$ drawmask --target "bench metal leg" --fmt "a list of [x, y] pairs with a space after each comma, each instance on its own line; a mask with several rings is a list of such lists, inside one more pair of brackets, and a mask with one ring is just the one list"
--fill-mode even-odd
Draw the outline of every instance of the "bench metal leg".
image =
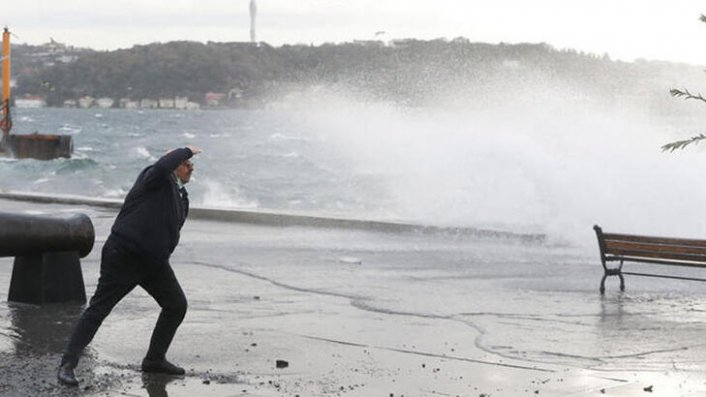
[[601, 280], [600, 287], [600, 293], [603, 294], [605, 293], [605, 282], [608, 276], [618, 276], [620, 279], [620, 292], [624, 292], [625, 288], [625, 284], [624, 277], [621, 271], [621, 269], [607, 269]]

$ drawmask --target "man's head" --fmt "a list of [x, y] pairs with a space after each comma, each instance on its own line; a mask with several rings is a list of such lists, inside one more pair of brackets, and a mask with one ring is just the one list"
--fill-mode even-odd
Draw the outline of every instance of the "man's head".
[[191, 160], [185, 160], [176, 168], [175, 173], [176, 177], [184, 184], [188, 183], [191, 177], [194, 168]]

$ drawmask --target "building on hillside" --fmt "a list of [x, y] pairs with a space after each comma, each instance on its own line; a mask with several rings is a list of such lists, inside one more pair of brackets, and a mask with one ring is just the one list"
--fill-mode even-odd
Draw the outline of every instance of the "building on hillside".
[[190, 101], [189, 100], [186, 104], [185, 109], [188, 110], [196, 110], [200, 109], [200, 104], [196, 102]]
[[26, 95], [20, 98], [15, 99], [15, 106], [18, 108], [42, 108], [46, 106], [46, 102], [44, 98], [37, 96]]
[[140, 101], [140, 108], [145, 109], [154, 109], [158, 108], [159, 104], [158, 101], [151, 99], [145, 98]]
[[107, 97], [103, 97], [96, 100], [96, 102], [97, 106], [104, 109], [111, 108], [112, 108], [115, 102], [115, 100], [111, 98]]
[[50, 42], [43, 44], [42, 47], [48, 52], [52, 54], [58, 54], [56, 53], [62, 54], [66, 51], [67, 47], [64, 43], [61, 43], [56, 41], [52, 38], [50, 38]]
[[159, 104], [159, 108], [164, 109], [173, 109], [175, 106], [175, 102], [174, 98], [159, 98], [158, 102]]
[[177, 109], [186, 109], [188, 102], [188, 97], [184, 97], [176, 96], [174, 99], [174, 107]]
[[204, 97], [206, 106], [213, 107], [223, 106], [223, 100], [226, 96], [226, 94], [225, 93], [221, 93], [207, 92]]
[[131, 109], [136, 109], [140, 107], [140, 103], [138, 101], [134, 101], [128, 98], [121, 98], [119, 101], [119, 106], [120, 108]]
[[188, 97], [181, 97], [177, 96], [176, 98], [175, 96], [175, 107], [176, 109], [187, 110], [193, 110], [201, 108], [199, 107], [201, 106], [197, 103], [192, 101], [189, 101]]
[[23, 75], [34, 70], [51, 65], [72, 63], [82, 56], [95, 52], [94, 50], [83, 48], [77, 48], [51, 40], [47, 43], [35, 46], [31, 45], [21, 44], [13, 47], [13, 52], [12, 56], [16, 59], [16, 64], [19, 68], [17, 69], [18, 75]]
[[66, 108], [76, 108], [78, 105], [77, 101], [73, 99], [68, 99], [63, 102], [63, 107]]
[[62, 55], [54, 59], [56, 63], [61, 63], [66, 64], [70, 63], [78, 59], [78, 57], [74, 55]]
[[94, 104], [95, 100], [93, 97], [89, 96], [85, 96], [78, 99], [78, 103], [79, 107], [80, 108], [84, 109], [92, 107]]

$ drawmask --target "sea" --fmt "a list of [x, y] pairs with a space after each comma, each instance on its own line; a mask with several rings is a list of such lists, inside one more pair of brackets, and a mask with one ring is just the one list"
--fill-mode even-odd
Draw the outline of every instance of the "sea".
[[592, 226], [599, 223], [606, 230], [706, 238], [706, 152], [703, 144], [672, 153], [659, 149], [666, 142], [702, 133], [706, 118], [652, 116], [647, 109], [600, 108], [573, 102], [545, 101], [487, 105], [455, 103], [429, 107], [411, 107], [383, 101], [363, 101], [340, 95], [309, 92], [291, 96], [257, 109], [213, 109], [191, 110], [18, 108], [13, 110], [14, 134], [43, 133], [72, 135], [75, 146], [72, 159], [41, 160], [0, 158], [0, 188], [4, 190], [121, 199], [127, 194], [138, 172], [173, 148], [191, 144], [204, 149], [194, 160], [195, 172], [188, 189], [194, 206], [275, 211], [359, 219], [406, 222], [447, 227], [477, 227], [525, 233], [540, 233], [571, 243], [593, 244]]

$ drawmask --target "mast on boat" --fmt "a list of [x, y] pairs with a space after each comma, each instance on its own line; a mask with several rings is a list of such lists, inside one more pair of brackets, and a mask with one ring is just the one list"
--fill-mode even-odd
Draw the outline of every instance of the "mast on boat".
[[11, 74], [10, 53], [10, 34], [9, 30], [6, 26], [3, 31], [2, 50], [2, 92], [2, 101], [0, 105], [2, 110], [2, 119], [0, 119], [0, 128], [3, 134], [2, 139], [3, 148], [8, 141], [7, 137], [12, 127], [10, 112], [10, 78]]

